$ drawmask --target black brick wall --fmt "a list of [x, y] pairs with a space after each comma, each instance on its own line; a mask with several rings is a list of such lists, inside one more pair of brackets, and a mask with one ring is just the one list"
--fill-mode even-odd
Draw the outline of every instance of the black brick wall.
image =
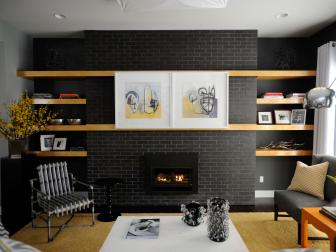
[[[122, 187], [122, 192], [116, 192], [114, 196], [115, 203], [125, 205], [175, 205], [192, 200], [198, 200], [205, 204], [206, 199], [213, 196], [219, 196], [228, 199], [232, 204], [241, 205], [249, 205], [254, 204], [256, 161], [255, 155], [256, 139], [256, 132], [184, 132], [88, 132], [87, 137], [87, 147], [89, 152], [88, 163], [88, 176], [90, 183], [98, 178], [111, 176], [124, 178], [126, 182]], [[85, 53], [86, 68], [91, 69], [142, 70], [197, 70], [256, 69], [257, 63], [257, 31], [85, 31]], [[199, 194], [152, 195], [144, 194], [144, 170], [141, 158], [144, 152], [199, 152]], [[255, 123], [256, 117], [256, 103], [257, 83], [255, 78], [230, 78], [229, 89], [229, 123]], [[110, 106], [114, 104], [113, 78], [86, 80], [88, 104], [87, 109], [87, 123], [109, 123], [114, 122], [114, 113]], [[96, 195], [98, 204], [103, 202], [104, 192], [99, 188]]]
[[85, 31], [85, 46], [86, 64], [89, 69], [107, 69], [130, 70], [151, 70], [155, 69], [172, 70], [189, 70], [210, 69], [214, 70], [233, 69], [257, 69], [257, 30], [226, 31], [216, 30], [196, 30], [194, 31]]
[[[120, 190], [114, 194], [115, 203], [129, 205], [176, 205], [193, 199], [205, 203], [207, 198], [215, 196], [223, 197], [229, 200], [231, 204], [244, 204], [249, 205], [254, 204], [255, 162], [255, 144], [256, 138], [255, 133], [241, 132], [120, 132], [96, 133], [90, 132], [88, 136], [88, 143], [89, 153], [88, 162], [89, 168], [88, 177], [93, 180], [103, 177], [121, 177], [125, 179], [125, 183]], [[142, 158], [144, 152], [199, 152], [199, 193], [194, 195], [180, 193], [175, 195], [152, 195], [144, 193], [144, 170]], [[102, 202], [104, 195], [102, 190], [96, 196], [98, 202]]]

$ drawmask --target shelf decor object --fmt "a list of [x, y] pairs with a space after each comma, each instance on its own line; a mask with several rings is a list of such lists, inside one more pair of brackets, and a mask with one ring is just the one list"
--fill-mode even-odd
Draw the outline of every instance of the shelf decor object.
[[293, 109], [291, 113], [291, 124], [294, 125], [304, 125], [306, 121], [306, 109]]
[[36, 109], [33, 108], [33, 100], [28, 97], [27, 93], [24, 93], [19, 100], [11, 102], [5, 106], [7, 110], [8, 115], [9, 119], [4, 119], [0, 118], [0, 136], [4, 137], [8, 140], [9, 144], [9, 158], [21, 158], [21, 153], [26, 151], [27, 144], [25, 143], [30, 136], [45, 129], [46, 125], [54, 118], [56, 117], [56, 114], [52, 112], [45, 106], [40, 107]]
[[272, 116], [272, 112], [258, 112], [258, 124], [272, 124], [273, 122]]
[[229, 236], [229, 203], [228, 201], [218, 197], [213, 197], [215, 198], [208, 199], [207, 202], [208, 216], [207, 225], [208, 236], [212, 241], [219, 242], [223, 242], [227, 240]]

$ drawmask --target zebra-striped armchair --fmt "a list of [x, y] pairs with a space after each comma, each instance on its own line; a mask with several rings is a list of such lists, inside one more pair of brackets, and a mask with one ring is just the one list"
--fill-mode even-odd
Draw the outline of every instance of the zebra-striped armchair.
[[[75, 212], [89, 208], [91, 205], [92, 217], [92, 227], [94, 224], [94, 198], [93, 186], [75, 179], [72, 173], [68, 173], [67, 164], [66, 162], [58, 162], [56, 163], [40, 165], [37, 168], [38, 174], [38, 178], [30, 180], [31, 188], [31, 200], [32, 222], [32, 227], [43, 227], [48, 228], [48, 242], [52, 241], [59, 233], [63, 228], [71, 226], [68, 224], [74, 216]], [[64, 215], [71, 215], [69, 219], [62, 225], [58, 226], [51, 226], [51, 218], [54, 214], [57, 218]], [[80, 184], [90, 189], [90, 192], [84, 193], [83, 192], [75, 191], [75, 184]], [[37, 217], [39, 217], [47, 223], [47, 226], [36, 226], [33, 220]], [[51, 233], [51, 227], [57, 227], [58, 229], [56, 233], [52, 236]], [[88, 226], [86, 225], [75, 225], [78, 226]], [[35, 185], [39, 182], [39, 186]], [[92, 197], [88, 197], [90, 193]]]

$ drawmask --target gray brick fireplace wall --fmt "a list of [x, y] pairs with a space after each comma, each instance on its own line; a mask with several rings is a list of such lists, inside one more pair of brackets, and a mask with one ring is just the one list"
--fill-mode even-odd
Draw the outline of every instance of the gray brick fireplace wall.
[[[245, 131], [204, 132], [200, 131], [192, 132], [162, 132], [154, 131], [152, 132], [87, 132], [87, 147], [89, 154], [87, 161], [89, 182], [94, 182], [97, 178], [110, 177], [119, 177], [124, 178], [125, 182], [120, 189], [114, 193], [115, 204], [126, 205], [177, 205], [185, 201], [196, 200], [205, 203], [207, 198], [214, 196], [219, 196], [228, 199], [233, 205], [254, 205], [256, 162], [255, 152], [256, 142], [256, 133]], [[257, 31], [249, 31], [85, 31], [85, 61], [87, 69], [152, 70], [208, 70], [257, 69]], [[181, 193], [169, 195], [155, 194], [146, 194], [144, 190], [144, 170], [142, 157], [145, 152], [199, 152], [199, 194], [187, 194]], [[256, 123], [256, 106], [257, 82], [255, 78], [230, 77], [229, 92], [229, 123]], [[113, 78], [99, 79], [86, 79], [88, 105], [87, 110], [87, 123], [114, 123], [114, 112], [111, 108], [114, 102]], [[101, 204], [104, 198], [103, 189], [97, 189], [97, 203]]]

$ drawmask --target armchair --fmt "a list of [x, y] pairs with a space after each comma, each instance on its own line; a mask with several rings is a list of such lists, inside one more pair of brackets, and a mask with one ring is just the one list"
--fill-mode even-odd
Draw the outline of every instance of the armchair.
[[[68, 224], [74, 216], [75, 212], [89, 208], [91, 204], [92, 218], [92, 227], [94, 224], [94, 198], [93, 186], [80, 181], [75, 178], [72, 173], [68, 173], [66, 161], [57, 163], [47, 164], [41, 165], [37, 167], [38, 173], [38, 178], [30, 180], [31, 188], [31, 200], [32, 222], [32, 227], [36, 228], [40, 227], [44, 228], [48, 228], [48, 242], [52, 241], [60, 232], [64, 227], [83, 226], [88, 226], [86, 225], [68, 225]], [[64, 215], [71, 215], [69, 219], [62, 225], [58, 226], [51, 226], [51, 219], [54, 214], [57, 218]], [[90, 189], [91, 197], [89, 197], [83, 193], [75, 191], [75, 184], [80, 184]], [[39, 217], [46, 222], [47, 226], [36, 226], [33, 220], [37, 217]], [[52, 236], [51, 233], [51, 227], [57, 227], [58, 229], [56, 233]]]

